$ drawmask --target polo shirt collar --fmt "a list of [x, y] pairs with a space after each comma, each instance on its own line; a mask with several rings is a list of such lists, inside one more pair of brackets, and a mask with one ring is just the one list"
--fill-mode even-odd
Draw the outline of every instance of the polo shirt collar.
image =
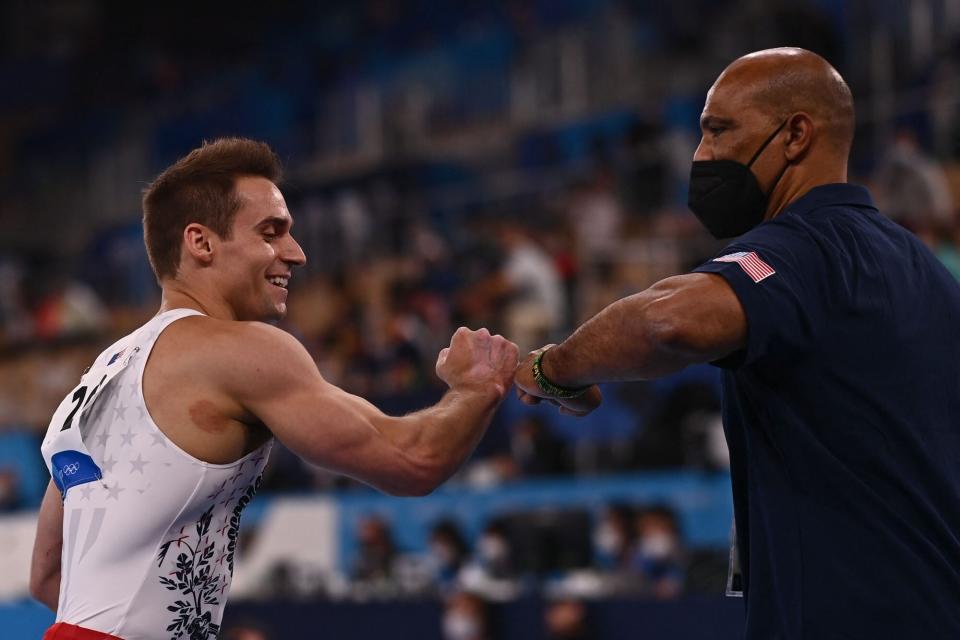
[[784, 213], [790, 213], [803, 214], [827, 206], [847, 206], [864, 207], [877, 209], [867, 189], [863, 186], [847, 183], [835, 183], [816, 186], [782, 210], [780, 215]]

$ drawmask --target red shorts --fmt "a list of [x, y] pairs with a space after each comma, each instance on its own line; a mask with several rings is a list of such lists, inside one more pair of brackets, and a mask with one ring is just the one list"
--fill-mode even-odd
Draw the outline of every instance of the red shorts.
[[81, 627], [62, 622], [58, 622], [48, 629], [43, 637], [43, 640], [123, 640], [115, 636], [101, 632], [85, 629]]

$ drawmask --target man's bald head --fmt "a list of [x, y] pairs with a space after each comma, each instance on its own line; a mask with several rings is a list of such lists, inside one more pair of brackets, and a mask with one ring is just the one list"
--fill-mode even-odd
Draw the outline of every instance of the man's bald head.
[[769, 117], [772, 125], [776, 126], [793, 113], [802, 111], [808, 113], [821, 128], [829, 145], [845, 159], [849, 154], [854, 132], [854, 109], [851, 91], [841, 75], [822, 57], [805, 49], [784, 47], [759, 51], [741, 57], [728, 66], [714, 84], [711, 93], [722, 85], [730, 85], [737, 90], [747, 92], [748, 102]]

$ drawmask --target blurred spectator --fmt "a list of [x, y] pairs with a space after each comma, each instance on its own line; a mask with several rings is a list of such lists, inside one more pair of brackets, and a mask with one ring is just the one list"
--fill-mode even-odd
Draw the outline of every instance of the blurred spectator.
[[475, 230], [467, 244], [458, 254], [456, 264], [463, 286], [454, 293], [453, 325], [462, 324], [468, 326], [486, 326], [496, 332], [501, 324], [500, 313], [501, 301], [508, 287], [502, 274], [503, 254], [499, 247], [489, 242], [485, 228], [480, 228]]
[[509, 481], [516, 480], [520, 475], [520, 470], [516, 461], [511, 454], [504, 452], [496, 452], [471, 462], [458, 477], [468, 486], [479, 489], [495, 487]]
[[27, 345], [11, 352], [4, 358], [0, 357], [0, 426], [27, 426], [37, 431], [46, 429], [53, 411], [66, 394], [77, 382], [84, 369], [106, 345], [98, 343], [91, 338], [78, 338], [65, 343], [59, 343], [54, 346], [37, 344]]
[[532, 510], [517, 510], [499, 517], [497, 523], [501, 524], [509, 539], [513, 567], [516, 574], [530, 579], [547, 580], [572, 570], [588, 567], [590, 563], [592, 540], [592, 524], [589, 512], [582, 508], [568, 508], [559, 506]]
[[525, 352], [551, 339], [563, 323], [565, 307], [563, 286], [556, 265], [544, 249], [534, 241], [529, 230], [520, 221], [501, 224], [498, 230], [498, 236], [505, 255], [502, 271], [506, 300], [504, 315], [504, 332]]
[[928, 243], [932, 243], [932, 236], [937, 229], [953, 226], [954, 206], [944, 169], [920, 148], [916, 135], [908, 129], [901, 129], [886, 154], [881, 160], [874, 176], [875, 192], [879, 209], [891, 218], [916, 233]]
[[594, 170], [588, 179], [578, 184], [572, 194], [567, 215], [577, 242], [578, 256], [582, 264], [588, 268], [615, 255], [620, 245], [623, 216], [622, 206], [615, 193], [613, 175], [605, 166]]
[[520, 474], [525, 477], [563, 474], [572, 472], [571, 455], [565, 442], [552, 432], [544, 420], [538, 416], [531, 415], [520, 418], [511, 427], [511, 452], [514, 460], [519, 467]]
[[22, 343], [33, 334], [32, 321], [24, 305], [23, 286], [23, 281], [26, 275], [23, 266], [16, 260], [0, 259], [0, 347], [13, 343]]
[[434, 576], [435, 582], [443, 591], [454, 584], [461, 569], [468, 559], [469, 555], [469, 548], [458, 526], [453, 521], [445, 520], [435, 524], [431, 531], [429, 541], [429, 548], [435, 572]]
[[393, 566], [396, 554], [391, 532], [388, 523], [379, 517], [368, 517], [360, 523], [358, 532], [359, 550], [352, 574], [354, 580], [365, 582], [389, 582], [393, 576]]
[[584, 603], [578, 600], [565, 599], [551, 602], [546, 605], [544, 618], [545, 636], [548, 640], [592, 640], [597, 637], [589, 625], [587, 608]]
[[636, 535], [630, 560], [631, 569], [641, 578], [644, 591], [658, 599], [674, 599], [682, 593], [684, 582], [684, 554], [677, 520], [672, 510], [666, 507], [656, 506], [641, 511], [636, 515], [635, 524]]
[[564, 305], [563, 316], [561, 327], [565, 330], [574, 325], [577, 315], [576, 302], [577, 284], [580, 274], [576, 255], [575, 240], [570, 232], [570, 227], [561, 220], [553, 224], [546, 224], [538, 229], [538, 239], [542, 244], [544, 248], [551, 256], [556, 270], [562, 284]]
[[421, 347], [426, 329], [422, 320], [412, 307], [413, 303], [417, 301], [418, 291], [412, 283], [405, 281], [396, 281], [390, 286], [389, 299], [389, 308], [386, 313], [378, 374], [380, 382], [377, 386], [381, 394], [403, 394], [423, 388], [432, 374], [435, 354], [431, 354], [431, 361], [428, 369], [426, 355], [422, 351]]
[[512, 599], [520, 593], [520, 586], [517, 580], [517, 571], [513, 556], [514, 552], [506, 529], [501, 522], [494, 521], [487, 525], [476, 544], [473, 556], [468, 564], [461, 570], [459, 583], [461, 587], [491, 600], [502, 601]]
[[444, 640], [493, 640], [487, 604], [480, 596], [469, 592], [464, 591], [455, 594], [447, 600], [442, 620], [442, 630]]
[[667, 161], [669, 154], [664, 131], [660, 124], [651, 121], [637, 120], [624, 135], [622, 158], [618, 168], [620, 189], [623, 201], [631, 216], [648, 217], [660, 208], [667, 199], [668, 170]]
[[589, 276], [582, 276], [577, 289], [577, 298], [575, 308], [573, 313], [574, 325], [594, 315], [619, 298], [634, 292], [626, 278], [623, 266], [612, 256], [605, 258], [597, 258], [589, 271]]
[[513, 562], [511, 545], [505, 528], [497, 522], [493, 522], [486, 527], [476, 545], [475, 556], [475, 561], [487, 576], [497, 579], [509, 578], [515, 576], [515, 567]]
[[344, 190], [336, 196], [333, 206], [333, 211], [340, 226], [340, 237], [342, 244], [340, 249], [347, 264], [351, 264], [362, 261], [366, 257], [373, 229], [371, 215], [359, 193], [353, 190]]
[[630, 508], [624, 505], [611, 505], [603, 513], [598, 521], [593, 534], [594, 558], [594, 566], [605, 572], [611, 572], [622, 571], [627, 565], [633, 540], [632, 521], [632, 512]]
[[77, 280], [70, 278], [65, 272], [52, 267], [47, 267], [47, 273], [36, 278], [29, 290], [30, 294], [34, 328], [34, 335], [41, 340], [49, 340], [62, 337], [101, 333], [109, 327], [109, 315], [107, 310], [91, 287]]
[[923, 240], [953, 275], [960, 280], [960, 252], [958, 248], [960, 240], [960, 221], [947, 175], [942, 165], [922, 150], [915, 134], [910, 129], [901, 129], [897, 134], [892, 146], [877, 168], [874, 177], [878, 206], [891, 218], [912, 231]]

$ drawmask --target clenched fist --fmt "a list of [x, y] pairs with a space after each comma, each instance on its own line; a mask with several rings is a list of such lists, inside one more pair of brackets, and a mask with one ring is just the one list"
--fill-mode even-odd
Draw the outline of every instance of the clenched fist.
[[454, 334], [449, 347], [443, 349], [439, 354], [436, 366], [436, 373], [450, 388], [477, 387], [492, 386], [502, 398], [512, 384], [518, 360], [518, 349], [517, 345], [499, 335], [492, 335], [484, 328], [474, 331], [461, 326]]

